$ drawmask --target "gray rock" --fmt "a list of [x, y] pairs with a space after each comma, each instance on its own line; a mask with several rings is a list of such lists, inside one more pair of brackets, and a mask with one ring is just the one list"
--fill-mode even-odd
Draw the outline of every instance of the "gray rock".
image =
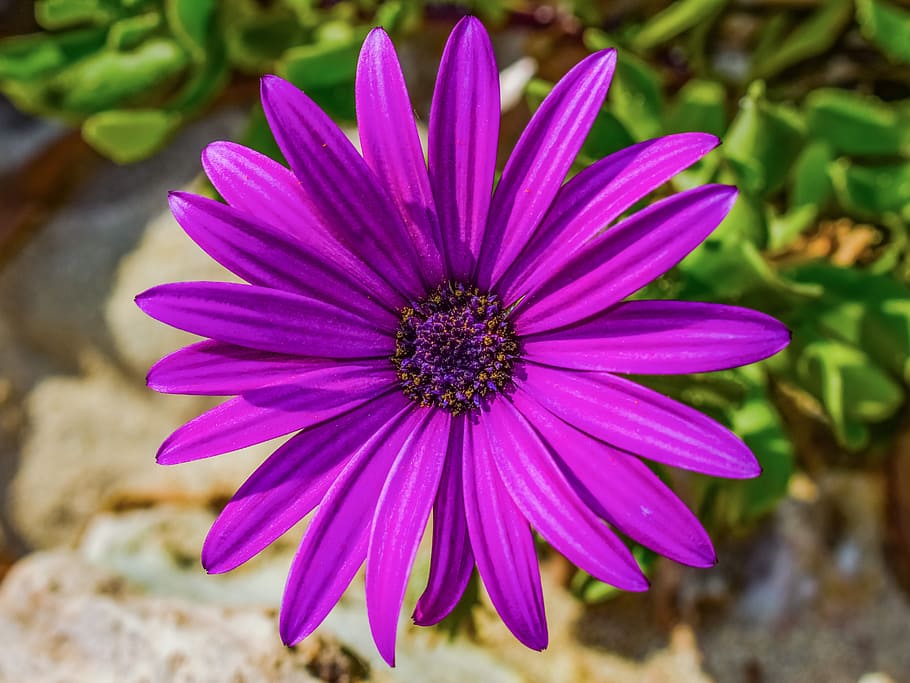
[[123, 257], [111, 283], [111, 290], [104, 307], [104, 324], [117, 357], [135, 378], [142, 378], [153, 363], [163, 356], [199, 338], [165, 325], [144, 315], [134, 303], [134, 296], [155, 285], [170, 282], [194, 280], [206, 280], [237, 281], [235, 277], [215, 262], [188, 238], [169, 212], [163, 211], [150, 221], [134, 249]]
[[[150, 221], [165, 210], [167, 191], [185, 186], [200, 172], [199, 152], [208, 141], [229, 136], [240, 126], [242, 111], [227, 110], [185, 129], [175, 142], [154, 158], [129, 166], [120, 166], [107, 162], [101, 164], [99, 171], [83, 185], [70, 202], [55, 215], [16, 257], [0, 271], [0, 315], [15, 332], [18, 343], [51, 356], [61, 367], [74, 368], [86, 348], [100, 349], [106, 355], [114, 355], [105, 323], [104, 312], [121, 259], [135, 248]], [[160, 254], [156, 264], [163, 269], [174, 254]], [[117, 292], [130, 300], [137, 292]]]
[[137, 593], [115, 574], [91, 566], [73, 552], [56, 551], [36, 554], [15, 565], [0, 588], [0, 681], [7, 683], [221, 683], [228, 681], [253, 681], [265, 683], [307, 683], [318, 680], [312, 673], [332, 668], [338, 675], [334, 680], [361, 680], [362, 664], [330, 640], [318, 636], [299, 648], [285, 649], [274, 634], [274, 617], [264, 610], [255, 608], [239, 609], [194, 603], [177, 599], [150, 598]]
[[[489, 683], [574, 683], [579, 680], [594, 683], [708, 683], [692, 630], [682, 627], [673, 631], [668, 648], [658, 649], [643, 664], [580, 645], [575, 636], [574, 626], [582, 606], [567, 593], [552, 565], [544, 565], [543, 577], [551, 639], [550, 649], [542, 653], [531, 653], [508, 632], [487, 601], [475, 610], [478, 632], [475, 640], [463, 634], [451, 640], [439, 629], [415, 627], [407, 618], [425, 577], [428, 550], [425, 546], [419, 554], [411, 584], [419, 589], [407, 597], [399, 631], [395, 669], [388, 669], [374, 647], [367, 618], [362, 577], [358, 577], [315, 634], [330, 642], [340, 642], [370, 666], [372, 673], [386, 680], [434, 683], [461, 683], [468, 680]], [[79, 546], [83, 558], [164, 599], [184, 599], [237, 608], [256, 606], [277, 609], [286, 573], [303, 528], [296, 528], [255, 559], [227, 575], [205, 576], [195, 559], [213, 515], [195, 510], [163, 507], [95, 518]]]
[[22, 443], [20, 465], [11, 486], [11, 507], [13, 519], [20, 533], [33, 547], [49, 547], [73, 541], [86, 522], [100, 510], [144, 506], [173, 501], [203, 505], [226, 498], [272, 449], [268, 444], [229, 455], [173, 467], [158, 466], [154, 459], [159, 444], [176, 426], [198, 414], [211, 401], [207, 399], [157, 395], [96, 357], [88, 359], [80, 376], [52, 376], [39, 381], [25, 399], [26, 427]]

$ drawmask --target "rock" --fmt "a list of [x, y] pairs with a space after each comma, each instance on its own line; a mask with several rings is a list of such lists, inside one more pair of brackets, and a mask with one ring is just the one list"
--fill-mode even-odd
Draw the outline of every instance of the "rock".
[[[274, 616], [259, 608], [232, 608], [142, 596], [115, 574], [90, 566], [72, 551], [41, 552], [17, 563], [0, 588], [0, 682], [61, 683], [65, 681], [83, 681], [121, 683], [222, 683], [226, 681], [273, 683], [306, 683], [318, 680], [350, 681], [365, 680], [368, 673], [357, 657], [345, 652], [337, 642], [320, 635], [295, 648], [284, 648], [275, 636]], [[317, 678], [315, 674], [331, 674], [331, 678]], [[381, 675], [370, 680], [385, 680]]]
[[[130, 166], [118, 166], [109, 162], [99, 164], [99, 171], [85, 183], [68, 204], [55, 215], [17, 256], [0, 271], [0, 312], [14, 330], [20, 343], [53, 357], [61, 367], [75, 368], [85, 348], [94, 348], [107, 355], [115, 355], [104, 319], [105, 309], [121, 259], [135, 248], [151, 219], [166, 210], [166, 191], [184, 186], [200, 173], [199, 151], [211, 140], [227, 137], [240, 126], [242, 113], [236, 110], [225, 110], [184, 130], [175, 142], [153, 158]], [[155, 262], [159, 268], [165, 268], [172, 253], [158, 255]], [[130, 300], [137, 293], [118, 292]]]
[[91, 521], [79, 543], [79, 551], [87, 561], [123, 577], [150, 595], [186, 599], [226, 606], [256, 606], [276, 609], [280, 604], [285, 578], [303, 528], [290, 531], [255, 558], [232, 572], [218, 575], [207, 575], [201, 566], [199, 557], [205, 536], [215, 517], [210, 510], [174, 505], [162, 505], [157, 507], [118, 513], [101, 513]]
[[143, 314], [134, 303], [135, 296], [150, 287], [167, 282], [195, 280], [238, 280], [190, 240], [168, 211], [160, 213], [150, 222], [133, 250], [124, 256], [117, 269], [104, 311], [104, 321], [117, 356], [136, 378], [144, 378], [149, 367], [161, 357], [199, 338], [163, 324]]
[[[206, 531], [213, 520], [213, 514], [198, 510], [162, 507], [119, 514], [102, 514], [91, 523], [80, 545], [82, 556], [93, 565], [114, 573], [147, 592], [169, 600], [177, 598], [234, 608], [255, 607], [277, 613], [287, 572], [303, 530], [297, 527], [245, 565], [224, 575], [206, 575], [199, 564], [198, 557]], [[316, 633], [330, 642], [341, 642], [360, 657], [381, 680], [457, 683], [474, 680], [490, 683], [519, 683], [524, 678], [475, 645], [463, 639], [450, 642], [440, 638], [437, 631], [409, 625], [403, 629], [399, 638], [395, 669], [390, 669], [376, 652], [367, 618], [362, 577], [358, 577]], [[272, 638], [279, 643], [276, 619], [272, 624]]]
[[25, 399], [26, 427], [21, 448], [21, 464], [10, 489], [12, 517], [20, 533], [33, 547], [47, 547], [72, 542], [87, 521], [100, 510], [150, 505], [162, 502], [175, 501], [203, 506], [230, 497], [248, 473], [275, 447], [266, 444], [216, 458], [170, 467], [157, 466], [154, 457], [161, 440], [182, 422], [194, 416], [210, 403], [208, 399], [158, 395], [122, 374], [99, 358], [88, 358], [81, 376], [52, 376], [40, 381]]
[[[358, 577], [316, 633], [326, 642], [339, 642], [366, 663], [373, 675], [396, 681], [420, 681], [428, 683], [460, 683], [467, 680], [488, 683], [574, 683], [579, 680], [594, 683], [708, 683], [700, 666], [701, 657], [691, 630], [681, 627], [673, 631], [668, 648], [658, 648], [642, 663], [580, 645], [573, 631], [581, 607], [556, 580], [551, 567], [545, 567], [544, 577], [551, 638], [550, 648], [543, 653], [532, 653], [514, 639], [487, 602], [475, 609], [479, 630], [476, 641], [463, 634], [451, 639], [438, 629], [413, 626], [406, 617], [420, 592], [409, 593], [401, 621], [395, 668], [390, 670], [375, 650], [367, 618], [362, 577]], [[165, 601], [185, 600], [234, 609], [258, 608], [274, 612], [280, 603], [284, 579], [303, 529], [296, 528], [245, 565], [225, 575], [206, 576], [198, 563], [199, 548], [214, 515], [208, 512], [171, 506], [98, 516], [89, 526], [79, 546], [82, 559]], [[426, 557], [418, 557], [412, 584], [423, 586]], [[273, 638], [278, 641], [277, 624], [273, 624]]]

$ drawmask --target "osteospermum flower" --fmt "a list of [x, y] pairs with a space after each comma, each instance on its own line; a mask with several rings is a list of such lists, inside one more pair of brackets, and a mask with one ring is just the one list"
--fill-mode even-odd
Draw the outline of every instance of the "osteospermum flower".
[[640, 143], [601, 160], [562, 184], [605, 96], [617, 57], [612, 49], [590, 55], [559, 82], [528, 124], [493, 190], [500, 111], [497, 70], [488, 36], [478, 20], [468, 17], [454, 28], [442, 58], [429, 121], [428, 164], [423, 156], [402, 73], [388, 36], [377, 28], [366, 39], [357, 71], [356, 98], [362, 157], [334, 123], [302, 92], [276, 76], [262, 80], [262, 101], [268, 121], [291, 169], [232, 142], [214, 142], [203, 152], [203, 168], [228, 205], [185, 193], [171, 194], [171, 210], [191, 239], [247, 283], [187, 282], [157, 286], [136, 298], [143, 311], [166, 324], [209, 338], [162, 359], [150, 370], [148, 385], [161, 392], [236, 396], [178, 429], [160, 448], [158, 462], [171, 464], [206, 458], [298, 431], [256, 470], [222, 511], [206, 539], [201, 559], [208, 572], [226, 572], [247, 561], [315, 509], [290, 570], [280, 617], [280, 635], [291, 645], [317, 628], [365, 562], [367, 612], [377, 648], [392, 664], [397, 624], [416, 549], [433, 511], [432, 554], [428, 582], [413, 615], [418, 625], [436, 624], [455, 607], [475, 566], [493, 604], [514, 636], [531, 649], [545, 648], [547, 632], [532, 528], [575, 565], [621, 590], [645, 590], [648, 582], [614, 529], [682, 564], [707, 567], [716, 561], [711, 542], [694, 516], [640, 458], [712, 475], [737, 478], [756, 476], [761, 468], [740, 438], [703, 415], [622, 377], [624, 373], [694, 373], [729, 368], [763, 359], [787, 345], [788, 331], [774, 319], [744, 308], [700, 303], [622, 300], [679, 262], [719, 224], [735, 201], [735, 188], [710, 184], [661, 200], [603, 232], [622, 212], [717, 145], [711, 134], [680, 134]]

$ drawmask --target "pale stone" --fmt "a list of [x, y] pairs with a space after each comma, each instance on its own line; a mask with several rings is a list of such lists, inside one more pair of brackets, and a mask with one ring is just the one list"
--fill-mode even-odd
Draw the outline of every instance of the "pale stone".
[[26, 427], [21, 448], [21, 463], [11, 487], [11, 509], [16, 526], [28, 543], [40, 548], [72, 542], [87, 520], [100, 510], [149, 505], [164, 502], [204, 505], [229, 497], [248, 474], [266, 457], [275, 444], [264, 444], [232, 454], [173, 467], [157, 466], [154, 455], [163, 439], [184, 421], [193, 417], [211, 403], [208, 399], [157, 395], [96, 358], [86, 363], [82, 376], [52, 376], [40, 381], [25, 399]]
[[274, 616], [259, 608], [240, 609], [193, 603], [178, 599], [149, 598], [138, 594], [114, 574], [89, 566], [73, 552], [57, 551], [37, 553], [15, 565], [0, 588], [0, 683], [223, 683], [228, 681], [266, 683], [307, 683], [317, 680], [310, 671], [331, 665], [327, 658], [333, 657], [339, 680], [358, 680], [362, 665], [334, 642], [318, 636], [301, 648], [285, 649], [275, 635]]

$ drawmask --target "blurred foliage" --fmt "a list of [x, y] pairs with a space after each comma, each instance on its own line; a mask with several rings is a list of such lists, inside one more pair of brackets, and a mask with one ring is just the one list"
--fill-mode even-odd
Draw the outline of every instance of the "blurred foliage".
[[[910, 262], [906, 243], [910, 211], [910, 11], [879, 1], [822, 0], [814, 3], [740, 3], [712, 0], [681, 0], [652, 15], [625, 21], [611, 32], [588, 26], [582, 35], [588, 50], [619, 47], [620, 60], [610, 94], [577, 165], [579, 169], [630, 143], [673, 132], [708, 131], [722, 138], [721, 147], [673, 181], [676, 191], [711, 181], [736, 184], [741, 192], [735, 208], [715, 233], [672, 272], [637, 296], [702, 300], [747, 305], [776, 315], [793, 330], [793, 343], [786, 351], [760, 365], [710, 375], [635, 378], [714, 416], [741, 436], [755, 452], [765, 470], [759, 479], [724, 483], [701, 476], [686, 477], [682, 487], [711, 531], [747, 529], [786, 495], [796, 453], [778, 405], [771, 389], [783, 385], [822, 415], [843, 452], [869, 457], [892, 442], [910, 381]], [[584, 601], [610, 598], [613, 590], [579, 571], [571, 585]], [[528, 101], [534, 109], [552, 84], [535, 80], [528, 89]], [[646, 573], [655, 563], [649, 552], [636, 555]]]
[[[348, 2], [322, 3], [315, 0], [288, 0], [269, 2], [250, 0], [40, 0], [35, 4], [36, 18], [44, 32], [0, 40], [0, 90], [23, 110], [81, 125], [85, 139], [101, 153], [121, 163], [137, 161], [157, 151], [182, 124], [205, 109], [224, 91], [233, 76], [277, 73], [295, 82], [337, 118], [351, 118], [353, 107], [352, 85], [357, 54], [368, 29], [378, 23], [394, 31], [419, 19], [416, 2]], [[257, 130], [251, 129], [250, 138], [255, 141]]]
[[[364, 34], [377, 23], [398, 34], [417, 32], [430, 16], [450, 20], [470, 10], [497, 26], [515, 25], [545, 38], [527, 41], [542, 67], [568, 42], [591, 50], [620, 47], [620, 58], [609, 97], [578, 159], [576, 170], [636, 141], [674, 132], [707, 130], [723, 139], [723, 146], [672, 181], [675, 191], [712, 181], [736, 184], [742, 192], [734, 210], [714, 234], [675, 269], [640, 295], [742, 304], [771, 313], [788, 324], [795, 338], [787, 351], [759, 366], [702, 376], [639, 379], [716, 417], [740, 434], [759, 456], [765, 475], [749, 482], [720, 482], [693, 476], [684, 483], [702, 518], [712, 531], [745, 528], [773, 508], [786, 491], [796, 455], [787, 431], [794, 416], [780, 414], [775, 387], [788, 387], [823, 417], [843, 452], [869, 454], [891, 441], [910, 379], [910, 263], [907, 225], [910, 220], [910, 11], [895, 0], [646, 0], [635, 2], [495, 0], [488, 2], [257, 0], [42, 0], [36, 3], [36, 19], [45, 32], [0, 40], [0, 90], [24, 110], [79, 124], [87, 141], [115, 161], [131, 162], [152, 154], [188, 119], [206, 110], [232, 83], [253, 84], [260, 73], [277, 72], [302, 87], [338, 120], [352, 117], [355, 62]], [[243, 142], [280, 159], [260, 108], [254, 107]], [[586, 601], [604, 600], [612, 591], [582, 573], [572, 585]], [[528, 102], [533, 110], [553, 85], [537, 79], [528, 86]], [[653, 555], [636, 548], [637, 558], [647, 570], [655, 563]]]

